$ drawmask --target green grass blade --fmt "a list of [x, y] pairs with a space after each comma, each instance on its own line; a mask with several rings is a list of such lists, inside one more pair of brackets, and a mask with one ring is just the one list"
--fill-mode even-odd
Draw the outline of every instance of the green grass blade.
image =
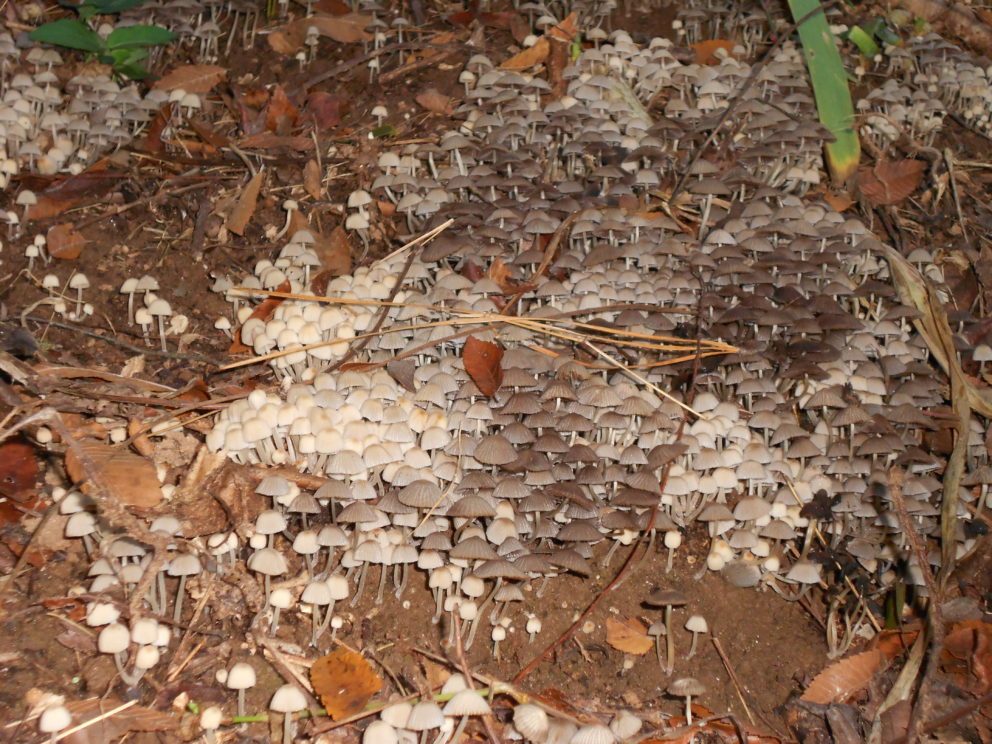
[[855, 118], [847, 78], [836, 42], [818, 0], [788, 0], [793, 17], [799, 25], [798, 29], [811, 78], [820, 120], [836, 139], [826, 145], [826, 157], [828, 168], [835, 185], [845, 186], [851, 183], [856, 173], [860, 158], [860, 143], [854, 126]]

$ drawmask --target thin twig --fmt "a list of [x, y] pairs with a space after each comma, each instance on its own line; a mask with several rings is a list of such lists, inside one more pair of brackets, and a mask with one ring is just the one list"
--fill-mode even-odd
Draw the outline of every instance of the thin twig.
[[743, 686], [741, 683], [714, 630], [711, 628], [710, 640], [718, 654], [734, 686], [739, 699], [750, 722], [754, 725], [755, 721], [747, 702]]
[[[470, 669], [465, 656], [462, 639], [460, 619], [458, 613], [452, 613], [453, 620], [455, 627], [455, 636], [456, 652], [463, 674], [466, 683], [471, 690], [475, 691], [474, 677]], [[481, 717], [491, 744], [503, 744], [494, 727], [492, 712], [481, 716]]]

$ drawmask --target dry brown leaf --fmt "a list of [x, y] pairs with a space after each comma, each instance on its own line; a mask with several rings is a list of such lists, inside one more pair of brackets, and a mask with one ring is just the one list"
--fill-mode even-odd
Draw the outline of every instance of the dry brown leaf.
[[578, 35], [577, 12], [572, 11], [565, 19], [555, 26], [548, 30], [547, 35], [558, 41], [566, 42], [570, 42]]
[[306, 112], [312, 118], [314, 123], [319, 130], [331, 130], [339, 126], [343, 115], [350, 107], [350, 103], [348, 97], [340, 92], [334, 94], [324, 91], [312, 91], [306, 101]]
[[62, 223], [52, 227], [48, 232], [46, 238], [46, 247], [50, 255], [54, 258], [66, 260], [74, 260], [78, 258], [88, 241], [82, 234], [75, 230], [73, 223]]
[[315, 200], [319, 200], [322, 195], [322, 184], [321, 171], [319, 166], [315, 159], [308, 160], [303, 169], [303, 186], [308, 195]]
[[181, 89], [189, 93], [201, 94], [209, 91], [226, 77], [228, 71], [224, 67], [216, 65], [197, 64], [199, 65], [183, 65], [176, 68], [167, 73], [154, 84], [153, 88], [169, 91], [177, 89]]
[[299, 114], [299, 109], [288, 97], [282, 85], [276, 85], [266, 106], [265, 112], [266, 124], [266, 130], [281, 135], [288, 135], [297, 121]]
[[[255, 318], [266, 322], [271, 316], [277, 307], [282, 304], [285, 298], [273, 296], [267, 296], [262, 302], [258, 304], [248, 319]], [[233, 354], [248, 352], [252, 349], [244, 344], [241, 339], [241, 330], [244, 324], [242, 325], [235, 334], [234, 340], [227, 352]], [[289, 292], [291, 288], [288, 279], [278, 286], [275, 291], [284, 293]]]
[[416, 96], [416, 102], [422, 107], [430, 112], [448, 115], [453, 112], [451, 98], [441, 93], [434, 87], [426, 89]]
[[225, 223], [228, 230], [242, 237], [245, 230], [255, 211], [257, 200], [264, 178], [264, 172], [259, 172], [253, 176], [241, 193], [235, 206]]
[[[92, 461], [112, 495], [120, 504], [142, 508], [152, 508], [162, 501], [163, 496], [154, 465], [147, 460], [125, 449], [111, 446], [99, 441], [83, 440], [78, 443]], [[75, 449], [69, 449], [65, 459], [66, 470], [73, 482], [78, 485], [85, 491], [92, 487], [88, 482], [88, 477], [75, 453]]]
[[961, 684], [978, 695], [985, 695], [992, 687], [992, 624], [976, 620], [957, 622], [947, 634], [941, 656], [943, 666], [960, 678]]
[[654, 641], [647, 633], [647, 628], [642, 622], [635, 618], [617, 619], [609, 616], [606, 621], [607, 637], [607, 643], [614, 648], [624, 653], [639, 655], [647, 654], [653, 647]]
[[330, 717], [337, 721], [350, 717], [363, 711], [370, 698], [382, 688], [382, 681], [369, 664], [360, 654], [341, 648], [339, 648], [313, 662], [310, 671], [310, 676], [314, 691], [321, 701]]
[[350, 13], [340, 16], [318, 15], [296, 20], [270, 33], [268, 39], [271, 48], [278, 53], [291, 56], [303, 48], [309, 28], [314, 26], [320, 35], [341, 43], [351, 43], [370, 40], [372, 37], [364, 29], [371, 23], [372, 17], [366, 14]]
[[733, 41], [719, 39], [702, 41], [691, 45], [693, 51], [695, 56], [695, 63], [703, 65], [715, 65], [720, 63], [721, 59], [716, 53], [722, 49], [726, 51], [728, 57], [732, 55], [733, 49], [735, 45]]
[[829, 190], [822, 194], [822, 198], [837, 212], [844, 212], [857, 202], [846, 192], [837, 192]]
[[925, 162], [918, 160], [900, 159], [900, 160], [881, 162], [873, 168], [863, 167], [859, 170], [858, 183], [861, 192], [873, 206], [896, 205], [913, 193], [921, 183], [926, 166]]
[[876, 648], [837, 661], [819, 673], [813, 680], [802, 695], [801, 700], [824, 705], [845, 702], [855, 693], [865, 688], [879, 669], [885, 657], [883, 653]]
[[503, 351], [501, 347], [494, 343], [487, 342], [470, 335], [467, 339], [463, 349], [463, 362], [466, 371], [483, 395], [491, 397], [495, 394], [501, 385], [503, 377], [503, 370], [501, 366]]
[[322, 269], [321, 273], [326, 273], [332, 277], [350, 274], [352, 266], [351, 243], [346, 230], [340, 224], [327, 236], [314, 232], [315, 242], [311, 247], [320, 260]]
[[513, 70], [517, 71], [526, 69], [543, 63], [548, 57], [550, 50], [550, 44], [546, 37], [541, 37], [534, 45], [524, 50], [505, 61], [500, 66], [501, 69]]
[[68, 701], [66, 706], [72, 715], [74, 725], [84, 724], [92, 719], [98, 719], [82, 730], [83, 738], [74, 741], [97, 742], [115, 742], [130, 732], [149, 731], [164, 731], [175, 729], [179, 720], [168, 713], [141, 706], [132, 706], [107, 717], [101, 716], [121, 706], [122, 702], [115, 698], [91, 698], [86, 700]]
[[268, 132], [245, 136], [237, 142], [238, 146], [244, 149], [273, 149], [283, 147], [302, 152], [314, 149], [314, 142], [310, 137], [302, 135], [292, 136], [284, 136]]

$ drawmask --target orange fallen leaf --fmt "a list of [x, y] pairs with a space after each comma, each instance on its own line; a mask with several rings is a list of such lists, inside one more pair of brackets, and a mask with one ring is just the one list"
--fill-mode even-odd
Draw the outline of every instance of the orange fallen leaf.
[[25, 511], [35, 510], [40, 501], [40, 495], [37, 488], [38, 468], [34, 447], [18, 433], [0, 445], [0, 502], [0, 525], [19, 522]]
[[496, 344], [484, 341], [470, 335], [467, 339], [462, 353], [465, 370], [484, 396], [493, 396], [502, 384], [503, 372], [501, 365], [503, 354], [502, 348]]
[[382, 688], [382, 681], [369, 664], [360, 654], [341, 648], [339, 648], [313, 662], [310, 671], [310, 677], [315, 693], [320, 699], [329, 716], [334, 720], [339, 721], [364, 711], [369, 699]]
[[238, 146], [244, 149], [272, 149], [283, 147], [299, 151], [307, 151], [314, 148], [313, 140], [309, 137], [301, 135], [293, 136], [284, 136], [268, 132], [245, 136], [237, 142]]
[[706, 40], [690, 45], [693, 51], [695, 56], [694, 62], [702, 65], [715, 65], [720, 63], [720, 57], [716, 54], [721, 49], [727, 52], [727, 56], [732, 56], [733, 49], [735, 45], [733, 41], [725, 40]]
[[258, 172], [250, 180], [239, 196], [238, 200], [227, 219], [226, 226], [228, 230], [242, 237], [255, 210], [258, 196], [264, 179], [264, 172]]
[[547, 59], [550, 51], [550, 45], [546, 37], [541, 37], [534, 45], [524, 50], [505, 61], [500, 66], [501, 69], [513, 70], [524, 70], [542, 63]]
[[837, 212], [843, 212], [848, 209], [857, 202], [845, 192], [836, 192], [828, 189], [822, 196], [825, 201]]
[[866, 166], [861, 168], [858, 175], [858, 185], [862, 194], [874, 206], [896, 205], [913, 193], [921, 183], [926, 166], [925, 162], [918, 160], [901, 159], [899, 160], [881, 162], [872, 169]]
[[617, 619], [609, 616], [606, 621], [607, 637], [607, 643], [614, 648], [622, 652], [637, 655], [647, 654], [654, 646], [654, 641], [647, 633], [647, 627], [640, 621], [635, 618]]
[[872, 650], [846, 657], [832, 664], [816, 675], [801, 697], [803, 701], [826, 705], [844, 702], [857, 692], [865, 688], [880, 668], [886, 656], [876, 648]]
[[[265, 321], [269, 319], [275, 310], [284, 300], [284, 298], [269, 296], [257, 306], [248, 319], [255, 318]], [[244, 344], [241, 338], [241, 329], [239, 328], [231, 345], [228, 350], [229, 354], [241, 353], [251, 351], [251, 347]], [[290, 292], [290, 287], [289, 281], [285, 281], [275, 289], [279, 292]]]
[[82, 234], [75, 230], [73, 223], [62, 223], [52, 227], [48, 232], [46, 238], [46, 246], [49, 253], [54, 259], [73, 260], [77, 259], [88, 241]]
[[217, 65], [197, 64], [199, 65], [182, 65], [172, 70], [154, 83], [153, 88], [169, 91], [177, 89], [181, 89], [189, 93], [201, 94], [209, 91], [226, 77], [228, 71], [224, 67]]
[[282, 85], [276, 85], [273, 91], [265, 110], [266, 120], [266, 130], [282, 135], [288, 134], [296, 123], [299, 116], [299, 109], [289, 99]]
[[322, 193], [322, 185], [321, 170], [315, 159], [308, 160], [303, 169], [303, 186], [308, 195], [315, 200], [320, 200]]
[[983, 695], [992, 689], [992, 624], [976, 620], [957, 622], [947, 634], [941, 656], [943, 666], [961, 678], [962, 684], [979, 695]]
[[562, 21], [547, 32], [547, 35], [558, 41], [570, 42], [575, 38], [578, 33], [577, 12], [573, 11]]
[[[99, 441], [83, 440], [78, 443], [94, 464], [100, 476], [110, 490], [111, 494], [123, 505], [150, 509], [160, 503], [163, 497], [155, 467], [150, 461], [125, 449], [111, 446]], [[90, 488], [89, 478], [73, 448], [70, 448], [65, 457], [66, 470], [73, 482], [85, 492]]]

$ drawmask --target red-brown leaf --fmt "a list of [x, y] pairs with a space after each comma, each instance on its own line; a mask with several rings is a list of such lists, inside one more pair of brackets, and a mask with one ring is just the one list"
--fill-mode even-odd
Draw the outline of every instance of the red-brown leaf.
[[299, 110], [289, 99], [282, 85], [276, 85], [266, 108], [266, 130], [281, 135], [287, 135], [296, 123], [299, 115]]
[[463, 361], [466, 371], [483, 395], [493, 396], [500, 387], [503, 379], [503, 371], [501, 365], [503, 354], [502, 348], [496, 344], [480, 340], [471, 335], [467, 338], [463, 351]]
[[349, 101], [345, 96], [333, 94], [323, 91], [315, 91], [307, 98], [306, 109], [307, 113], [312, 117], [319, 130], [330, 130], [339, 126], [343, 115], [349, 109]]
[[177, 89], [181, 89], [189, 93], [201, 94], [209, 91], [226, 77], [227, 71], [223, 66], [201, 64], [203, 65], [182, 65], [167, 73], [154, 84], [153, 88], [169, 91]]
[[803, 701], [826, 705], [844, 702], [857, 692], [866, 687], [881, 665], [885, 657], [877, 648], [839, 660], [818, 674], [807, 688], [801, 698]]
[[330, 717], [337, 721], [350, 717], [363, 711], [370, 698], [382, 688], [382, 681], [361, 654], [339, 648], [316, 660], [311, 667], [310, 676], [314, 691], [320, 699]]
[[449, 115], [453, 110], [452, 103], [450, 97], [441, 93], [434, 87], [426, 89], [416, 96], [416, 102], [429, 112]]
[[873, 168], [863, 167], [859, 170], [858, 183], [862, 194], [874, 206], [896, 205], [915, 191], [921, 183], [926, 166], [925, 161], [902, 159], [880, 163]]
[[227, 219], [226, 223], [227, 229], [241, 237], [255, 211], [257, 200], [265, 175], [263, 170], [254, 175], [240, 194], [238, 200]]
[[54, 259], [73, 260], [77, 259], [88, 241], [82, 234], [75, 230], [73, 223], [62, 223], [52, 227], [47, 233], [46, 246], [49, 253]]

